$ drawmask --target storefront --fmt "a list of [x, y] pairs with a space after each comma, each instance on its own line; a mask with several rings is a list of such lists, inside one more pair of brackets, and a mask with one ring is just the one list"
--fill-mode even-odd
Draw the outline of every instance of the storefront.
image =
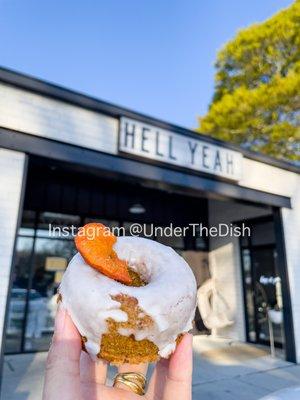
[[[75, 251], [71, 234], [59, 235], [55, 231], [50, 234], [49, 227], [78, 227], [89, 221], [102, 221], [112, 227], [123, 227], [125, 232], [132, 233], [131, 228], [134, 224], [144, 225], [148, 237], [174, 247], [191, 265], [200, 288], [211, 277], [218, 287], [218, 291], [227, 307], [230, 323], [209, 330], [198, 311], [195, 322], [199, 334], [204, 332], [254, 343], [269, 344], [271, 331], [278, 350], [288, 360], [300, 363], [300, 296], [297, 285], [300, 280], [300, 170], [286, 163], [253, 153], [170, 124], [28, 77], [5, 70], [0, 70], [0, 231], [1, 235], [0, 302], [0, 331], [2, 338], [2, 354], [47, 350], [52, 333], [56, 302], [56, 291], [67, 263]], [[157, 235], [152, 227], [189, 227], [182, 236]], [[232, 234], [235, 228], [251, 228], [251, 237]], [[231, 233], [217, 232], [221, 225], [223, 229], [232, 229]]]

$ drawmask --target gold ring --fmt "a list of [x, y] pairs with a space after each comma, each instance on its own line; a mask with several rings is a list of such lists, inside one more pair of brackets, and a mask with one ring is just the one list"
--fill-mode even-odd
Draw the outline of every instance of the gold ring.
[[121, 383], [126, 386], [130, 388], [133, 392], [139, 395], [145, 395], [146, 378], [143, 374], [134, 372], [127, 372], [125, 373], [119, 373], [115, 376], [113, 386], [116, 386], [117, 383]]

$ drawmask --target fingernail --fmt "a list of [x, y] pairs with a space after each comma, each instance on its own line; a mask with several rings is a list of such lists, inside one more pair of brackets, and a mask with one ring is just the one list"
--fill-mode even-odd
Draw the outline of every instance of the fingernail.
[[66, 316], [66, 311], [59, 303], [55, 320], [55, 332], [59, 334], [63, 332], [64, 331]]

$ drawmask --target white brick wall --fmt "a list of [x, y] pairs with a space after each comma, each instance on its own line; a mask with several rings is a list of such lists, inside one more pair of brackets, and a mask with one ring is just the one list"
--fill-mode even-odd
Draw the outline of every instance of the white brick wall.
[[[295, 173], [284, 170], [251, 160], [244, 159], [245, 166], [244, 167], [245, 174], [243, 180], [239, 183], [243, 186], [276, 194], [287, 196], [291, 198], [292, 209], [283, 209], [282, 211], [288, 269], [296, 345], [297, 361], [300, 364], [300, 294], [299, 290], [300, 284], [300, 175]], [[238, 243], [234, 241], [228, 243], [225, 238], [216, 238], [211, 240], [214, 248], [210, 255], [210, 261], [211, 265], [217, 265], [213, 269], [217, 275], [224, 282], [223, 286], [224, 296], [229, 303], [236, 317], [236, 324], [229, 328], [218, 331], [218, 334], [239, 339], [243, 339], [245, 334], [244, 325], [241, 277], [240, 273], [241, 271], [239, 255], [237, 251], [238, 247]], [[215, 201], [210, 201], [209, 212], [211, 223], [218, 222], [228, 222], [242, 218], [250, 218], [256, 216], [255, 208], [251, 212], [251, 207], [246, 208], [238, 206], [234, 206], [234, 203], [226, 203]]]
[[10, 273], [15, 237], [16, 226], [18, 217], [20, 199], [25, 161], [25, 154], [4, 149], [0, 149], [0, 234], [1, 239], [0, 250], [0, 346], [2, 341], [3, 325], [4, 321], [6, 304]]
[[[211, 250], [209, 254], [209, 262], [211, 274], [216, 280], [218, 289], [228, 305], [235, 323], [228, 327], [216, 330], [214, 334], [221, 336], [244, 341], [246, 337], [244, 319], [244, 311], [243, 288], [241, 270], [240, 256], [239, 239], [230, 237], [211, 237], [210, 242]], [[215, 226], [220, 223], [224, 223], [228, 224], [234, 221], [270, 214], [270, 210], [233, 203], [215, 200], [209, 200], [209, 221], [210, 225]]]
[[285, 237], [285, 241], [287, 256], [287, 260], [291, 293], [294, 323], [294, 328], [296, 344], [297, 361], [300, 363], [300, 293], [299, 289], [300, 285], [300, 174], [298, 177], [298, 184], [294, 188], [294, 192], [292, 198], [293, 209], [283, 209], [282, 214]]
[[295, 173], [284, 170], [251, 160], [244, 159], [244, 168], [245, 174], [243, 179], [240, 183], [241, 185], [260, 190], [276, 194], [287, 196], [291, 198], [292, 209], [282, 209], [284, 233], [285, 231], [285, 241], [289, 279], [290, 283], [292, 308], [293, 314], [295, 337], [296, 344], [297, 362], [300, 363], [300, 293], [299, 289], [300, 285], [300, 175]]
[[245, 158], [243, 160], [243, 179], [239, 181], [239, 185], [279, 195], [291, 197], [294, 195], [295, 189], [299, 183], [299, 179], [300, 175], [292, 172], [259, 162]]
[[6, 85], [0, 83], [0, 126], [19, 131], [84, 147], [113, 154], [117, 154], [118, 120], [83, 108], [45, 97]]

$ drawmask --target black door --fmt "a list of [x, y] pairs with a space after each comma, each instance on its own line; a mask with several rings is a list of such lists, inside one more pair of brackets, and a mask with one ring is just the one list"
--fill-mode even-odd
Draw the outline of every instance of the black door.
[[[280, 210], [274, 209], [273, 215], [241, 221], [251, 228], [251, 235], [240, 238], [244, 303], [245, 307], [245, 315], [246, 333], [247, 341], [253, 343], [260, 343], [269, 345], [273, 336], [275, 346], [284, 349], [285, 355], [287, 361], [296, 362], [292, 315], [289, 284], [284, 243], [284, 237]], [[283, 354], [280, 350], [278, 354]]]
[[251, 248], [253, 286], [254, 294], [254, 306], [255, 334], [256, 338], [255, 342], [260, 343], [269, 343], [270, 339], [270, 323], [271, 321], [274, 334], [275, 345], [282, 346], [283, 342], [282, 327], [282, 310], [281, 281], [276, 268], [276, 251], [274, 246], [262, 246], [262, 247]]

